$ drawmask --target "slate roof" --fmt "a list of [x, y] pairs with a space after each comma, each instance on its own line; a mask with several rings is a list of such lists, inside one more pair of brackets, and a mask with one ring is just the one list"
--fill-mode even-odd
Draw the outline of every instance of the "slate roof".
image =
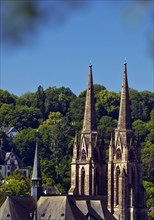
[[1, 127], [2, 131], [6, 133], [7, 134], [8, 134], [13, 131], [18, 132], [16, 128], [14, 127], [2, 127], [2, 129]]
[[0, 150], [0, 164], [5, 164], [10, 157], [11, 155], [15, 155], [16, 159], [17, 160], [20, 167], [23, 167], [24, 165], [24, 164], [20, 158], [13, 152], [11, 151], [12, 152], [7, 152], [3, 150]]
[[0, 209], [0, 220], [8, 219], [13, 220], [35, 220], [35, 212], [37, 215], [37, 220], [45, 219], [43, 220], [88, 220], [86, 219], [95, 220], [116, 220], [110, 212], [106, 208], [106, 202], [102, 196], [83, 196], [63, 195], [60, 196], [41, 196], [37, 203], [37, 213], [36, 211], [36, 203], [32, 197], [26, 197], [8, 196], [3, 204]]
[[42, 218], [46, 220], [80, 220], [86, 220], [90, 218], [92, 220], [115, 220], [115, 219], [112, 215], [106, 208], [106, 206], [103, 197], [83, 196], [84, 197], [80, 196], [79, 197], [70, 195], [65, 196], [64, 195], [60, 196], [41, 196], [37, 204], [37, 219], [39, 220]]
[[0, 220], [10, 219], [13, 220], [32, 220], [33, 218], [34, 212], [36, 205], [35, 207], [35, 202], [32, 197], [22, 197], [12, 196], [8, 196], [3, 204], [0, 208]]

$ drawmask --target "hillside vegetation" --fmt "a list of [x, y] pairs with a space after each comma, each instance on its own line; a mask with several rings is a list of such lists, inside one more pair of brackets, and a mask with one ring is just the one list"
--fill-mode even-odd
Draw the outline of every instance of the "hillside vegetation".
[[[82, 125], [84, 113], [85, 97], [86, 91], [82, 91], [78, 97], [68, 88], [60, 87], [62, 88], [50, 87], [44, 90], [40, 85], [35, 93], [28, 92], [18, 97], [8, 92], [9, 91], [0, 90], [0, 127], [5, 126], [15, 126], [19, 132], [14, 138], [12, 143], [9, 143], [4, 133], [0, 130], [0, 139], [3, 138], [4, 150], [11, 150], [12, 146], [16, 152], [24, 161], [27, 166], [32, 166], [34, 157], [35, 145], [35, 137], [37, 128], [39, 132], [39, 151], [40, 155], [43, 181], [44, 186], [56, 185], [61, 192], [67, 192], [70, 186], [70, 166], [75, 132], [77, 132], [80, 140], [80, 134], [82, 129]], [[147, 202], [148, 207], [154, 206], [154, 137], [154, 93], [147, 91], [139, 92], [133, 89], [130, 89], [130, 94], [132, 121], [133, 128], [135, 133], [136, 141], [140, 143], [142, 154], [144, 184], [147, 190], [148, 204]], [[112, 130], [116, 128], [119, 110], [120, 100], [120, 93], [108, 91], [104, 86], [96, 84], [94, 87], [96, 106], [97, 123], [99, 136], [98, 141], [106, 150], [106, 162], [108, 157], [108, 147]]]

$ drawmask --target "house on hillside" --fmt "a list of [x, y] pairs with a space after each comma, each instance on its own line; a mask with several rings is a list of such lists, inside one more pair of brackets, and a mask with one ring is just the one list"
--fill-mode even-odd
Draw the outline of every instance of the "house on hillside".
[[19, 133], [16, 127], [1, 127], [1, 130], [11, 139], [17, 135]]
[[1, 145], [0, 152], [0, 174], [1, 178], [4, 178], [8, 176], [12, 175], [12, 174], [15, 170], [16, 169], [21, 169], [25, 177], [28, 178], [29, 176], [29, 169], [26, 167], [25, 166], [23, 162], [16, 154], [13, 150], [11, 152], [7, 152], [3, 150], [2, 151], [2, 147]]

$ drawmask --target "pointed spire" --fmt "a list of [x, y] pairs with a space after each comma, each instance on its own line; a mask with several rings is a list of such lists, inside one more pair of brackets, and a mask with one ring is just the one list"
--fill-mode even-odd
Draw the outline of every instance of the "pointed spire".
[[77, 141], [78, 135], [77, 137], [77, 132], [75, 132], [75, 136], [74, 145], [78, 145], [78, 139]]
[[113, 136], [113, 132], [111, 132], [111, 137], [109, 147], [109, 161], [112, 161], [113, 159], [113, 155], [114, 145]]
[[96, 131], [97, 129], [96, 122], [95, 105], [94, 95], [93, 88], [93, 83], [92, 70], [92, 66], [90, 63], [89, 70], [88, 81], [88, 85], [86, 95], [86, 100], [85, 107], [84, 118], [83, 127], [83, 131]]
[[37, 201], [43, 193], [42, 192], [42, 181], [41, 176], [40, 163], [38, 153], [38, 132], [37, 130], [36, 137], [36, 147], [35, 152], [34, 163], [33, 167], [32, 182], [31, 192], [31, 196], [33, 196], [33, 198]]
[[111, 132], [111, 137], [109, 146], [112, 147], [114, 142], [113, 141], [113, 132]]
[[125, 61], [124, 66], [123, 78], [122, 87], [121, 98], [120, 105], [120, 109], [118, 123], [118, 129], [123, 130], [124, 128], [124, 130], [128, 129], [132, 129], [131, 118], [130, 108], [129, 97], [128, 81], [127, 78], [127, 64]]
[[75, 134], [75, 137], [73, 149], [73, 158], [76, 159], [78, 158], [78, 144], [77, 137], [78, 139], [77, 135], [77, 131]]
[[36, 134], [36, 146], [35, 153], [34, 162], [33, 169], [32, 180], [41, 180], [41, 175], [40, 164], [38, 152], [38, 131]]

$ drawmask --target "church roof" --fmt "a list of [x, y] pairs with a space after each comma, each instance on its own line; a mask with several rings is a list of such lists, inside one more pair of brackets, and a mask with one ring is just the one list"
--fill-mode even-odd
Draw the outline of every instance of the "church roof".
[[35, 201], [31, 198], [33, 197], [22, 197], [12, 196], [8, 196], [3, 204], [0, 208], [0, 219], [17, 219], [32, 220], [33, 215], [35, 208]]
[[69, 220], [85, 220], [89, 219], [88, 217], [93, 220], [115, 220], [115, 219], [109, 211], [105, 208], [106, 206], [103, 197], [85, 196], [78, 196], [80, 197], [74, 196], [66, 196], [62, 195], [64, 196], [41, 196], [37, 204], [37, 218], [40, 219], [42, 218], [47, 220], [49, 219], [60, 220], [58, 219]]

